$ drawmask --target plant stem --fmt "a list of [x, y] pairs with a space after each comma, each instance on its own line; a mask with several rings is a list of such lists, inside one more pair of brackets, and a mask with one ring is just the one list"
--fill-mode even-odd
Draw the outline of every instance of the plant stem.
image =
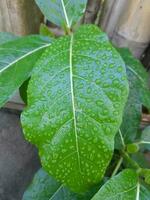
[[123, 148], [125, 149], [125, 144], [123, 136], [121, 130], [119, 128], [119, 133], [121, 140]]
[[122, 153], [124, 158], [133, 168], [137, 170], [137, 172], [141, 171], [141, 169], [139, 165], [137, 164], [138, 163], [131, 159], [131, 158], [127, 153], [123, 151]]
[[138, 141], [140, 142], [136, 142], [136, 144], [150, 144], [150, 142], [144, 141]]
[[123, 161], [123, 157], [121, 157], [118, 162], [111, 176], [111, 177], [115, 176], [119, 169]]

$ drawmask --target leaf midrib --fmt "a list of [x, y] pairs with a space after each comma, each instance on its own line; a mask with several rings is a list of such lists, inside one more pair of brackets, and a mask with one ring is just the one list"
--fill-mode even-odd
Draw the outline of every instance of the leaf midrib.
[[6, 66], [0, 70], [0, 74], [1, 73], [7, 69], [21, 60], [25, 58], [33, 53], [37, 52], [38, 51], [51, 45], [50, 43], [48, 44], [47, 44], [38, 48], [31, 51], [30, 51], [24, 55], [14, 61], [10, 63], [8, 63], [10, 64]]
[[[122, 192], [120, 192], [108, 198], [107, 199], [107, 200], [111, 200], [113, 198], [119, 196], [117, 195], [122, 195], [131, 191], [137, 188], [137, 186], [134, 186], [129, 189]], [[136, 198], [136, 200], [137, 200], [137, 199]]]
[[51, 196], [49, 200], [52, 200], [56, 195], [63, 187], [63, 185], [60, 185], [53, 195]]
[[70, 28], [69, 20], [65, 6], [64, 1], [65, 0], [61, 0], [61, 2], [64, 14], [65, 18], [68, 28]]
[[70, 61], [69, 59], [70, 73], [70, 82], [71, 92], [72, 108], [73, 113], [74, 127], [75, 136], [76, 144], [77, 154], [78, 160], [79, 172], [81, 173], [80, 157], [79, 150], [78, 138], [77, 129], [76, 115], [75, 102], [74, 91], [73, 76], [73, 58], [72, 60], [73, 54], [73, 34], [71, 35], [70, 44], [69, 53], [69, 57]]

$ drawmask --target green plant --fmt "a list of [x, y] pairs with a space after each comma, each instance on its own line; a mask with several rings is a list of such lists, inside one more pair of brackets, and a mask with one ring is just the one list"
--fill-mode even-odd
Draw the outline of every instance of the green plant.
[[[34, 144], [38, 148], [43, 168], [36, 174], [32, 184], [24, 195], [23, 200], [47, 200], [51, 199], [68, 200], [105, 200], [109, 199], [114, 200], [122, 199], [127, 200], [148, 200], [150, 196], [149, 180], [150, 174], [149, 166], [144, 157], [143, 151], [149, 148], [150, 136], [147, 129], [145, 134], [140, 134], [140, 123], [142, 108], [142, 104], [150, 110], [150, 94], [148, 86], [148, 75], [139, 61], [135, 59], [127, 49], [115, 49], [109, 41], [105, 33], [94, 25], [81, 25], [77, 24], [82, 15], [87, 3], [86, 0], [78, 1], [69, 1], [35, 0], [47, 18], [54, 23], [64, 29], [65, 35], [57, 39], [53, 38], [53, 34], [42, 24], [40, 32], [44, 34], [17, 38], [15, 36], [3, 33], [0, 35], [3, 39], [3, 44], [0, 45], [0, 106], [2, 107], [18, 88], [20, 88], [20, 92], [27, 105], [21, 116], [21, 121], [25, 137], [29, 141]], [[144, 162], [141, 162], [137, 159], [140, 155]]]

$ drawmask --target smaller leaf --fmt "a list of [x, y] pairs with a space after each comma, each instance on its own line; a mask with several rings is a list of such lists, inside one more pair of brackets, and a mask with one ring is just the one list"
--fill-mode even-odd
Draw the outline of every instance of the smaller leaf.
[[136, 199], [137, 193], [138, 178], [136, 172], [132, 171], [134, 170], [127, 169], [123, 171], [116, 176], [115, 176], [108, 181], [107, 181], [105, 185], [101, 187], [101, 188], [98, 192], [92, 199], [93, 200], [121, 200], [119, 199], [126, 200], [132, 200]]
[[149, 102], [150, 97], [150, 93], [148, 84], [149, 76], [148, 74], [142, 65], [139, 60], [135, 59], [128, 49], [121, 48], [123, 49], [117, 49], [120, 54], [124, 60], [126, 65], [127, 74], [129, 83], [129, 88], [130, 90], [128, 99], [124, 112], [123, 121], [120, 129], [123, 135], [126, 144], [127, 143], [131, 143], [136, 137], [138, 133], [140, 125], [142, 109], [142, 105], [147, 106], [145, 107], [150, 108], [150, 100]]
[[60, 26], [64, 27], [65, 25], [69, 28], [73, 27], [71, 26], [77, 23], [83, 14], [85, 10], [86, 6], [87, 0], [75, 0], [77, 1], [71, 0], [35, 0], [37, 4], [47, 19], [49, 20], [58, 26]]
[[25, 104], [27, 105], [27, 90], [30, 78], [28, 78], [21, 86], [19, 89], [19, 92], [22, 99]]
[[40, 169], [36, 174], [31, 185], [29, 187], [24, 194], [22, 200], [90, 200], [93, 195], [97, 190], [98, 188], [96, 187], [92, 188], [92, 190], [82, 195], [79, 195], [70, 191], [65, 187], [58, 182], [53, 178], [46, 173], [43, 169]]
[[32, 35], [34, 36], [28, 36], [19, 38], [15, 40], [7, 42], [1, 45], [0, 46], [0, 107], [1, 107], [11, 98], [14, 93], [21, 85], [26, 79], [30, 77], [32, 71], [35, 64], [47, 47], [51, 45], [51, 43], [52, 39], [45, 37], [37, 35]]
[[149, 200], [150, 198], [150, 190], [146, 187], [143, 185], [141, 185], [140, 190], [140, 200]]
[[18, 38], [19, 37], [14, 35], [14, 34], [7, 32], [0, 32], [0, 45], [10, 41], [14, 40]]

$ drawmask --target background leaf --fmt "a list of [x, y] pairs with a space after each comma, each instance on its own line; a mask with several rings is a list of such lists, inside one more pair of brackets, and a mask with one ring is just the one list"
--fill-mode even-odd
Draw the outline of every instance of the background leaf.
[[36, 174], [32, 182], [32, 183], [24, 194], [22, 200], [90, 200], [91, 198], [97, 190], [97, 187], [91, 189], [91, 191], [81, 195], [79, 195], [70, 191], [69, 190], [69, 189], [65, 187], [58, 182], [53, 178], [48, 175], [43, 169], [40, 169]]
[[138, 131], [140, 126], [141, 117], [142, 109], [142, 104], [149, 108], [150, 101], [147, 99], [150, 99], [150, 96], [148, 84], [148, 74], [140, 62], [132, 56], [128, 49], [118, 49], [119, 52], [124, 60], [126, 65], [127, 73], [129, 84], [129, 95], [124, 112], [123, 121], [121, 127], [121, 131], [123, 135], [125, 142], [128, 143], [133, 142], [133, 141], [137, 136]]
[[113, 153], [114, 145], [114, 137], [120, 125], [124, 106], [128, 93], [128, 86], [125, 68], [124, 64], [120, 56], [110, 43], [106, 35], [95, 26], [82, 26], [74, 35], [63, 37], [55, 41], [46, 51], [36, 65], [37, 67], [30, 81], [28, 89], [28, 108], [22, 113], [22, 124], [25, 136], [29, 141], [38, 146], [42, 164], [47, 172], [76, 192], [81, 192], [86, 190], [101, 180], [110, 161]]
[[51, 39], [46, 37], [38, 36], [29, 36], [27, 37], [23, 37], [0, 45], [0, 107], [1, 107], [10, 99], [13, 94], [21, 85], [31, 74], [31, 72], [35, 64], [43, 52], [47, 47], [51, 45]]
[[0, 45], [10, 41], [14, 40], [18, 38], [19, 37], [14, 35], [14, 34], [7, 32], [0, 32]]
[[20, 96], [24, 103], [27, 105], [27, 90], [30, 78], [29, 77], [26, 81], [25, 80], [21, 86], [20, 85], [19, 92]]
[[76, 23], [80, 19], [84, 12], [86, 7], [87, 0], [43, 0], [35, 0], [37, 4], [41, 10], [48, 20], [59, 26], [63, 26], [66, 24], [69, 28]]
[[140, 190], [140, 200], [149, 200], [150, 198], [150, 190], [143, 185], [141, 185]]
[[136, 172], [132, 171], [134, 170], [127, 169], [123, 171], [116, 176], [115, 176], [108, 181], [107, 181], [105, 185], [101, 187], [101, 188], [98, 192], [92, 199], [93, 200], [136, 200], [137, 192], [137, 188], [138, 178]]
[[144, 142], [140, 144], [140, 146], [142, 150], [147, 150], [145, 149], [150, 150], [150, 126], [147, 126], [142, 132], [141, 137], [141, 141]]

